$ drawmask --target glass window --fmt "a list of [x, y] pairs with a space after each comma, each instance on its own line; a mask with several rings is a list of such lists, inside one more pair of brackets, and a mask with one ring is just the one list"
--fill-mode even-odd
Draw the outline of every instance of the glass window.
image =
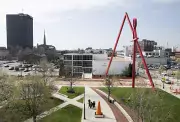
[[92, 68], [84, 68], [83, 71], [84, 69], [84, 73], [92, 73]]
[[82, 66], [82, 61], [73, 61], [73, 66]]
[[77, 72], [73, 73], [73, 77], [80, 77], [81, 78], [82, 77], [82, 73], [75, 73]]
[[64, 55], [64, 60], [72, 60], [72, 55]]
[[73, 58], [73, 60], [82, 60], [82, 55], [74, 55]]
[[92, 61], [83, 61], [83, 67], [92, 67]]
[[92, 55], [83, 55], [83, 60], [92, 60]]
[[74, 68], [74, 72], [83, 72], [82, 67], [74, 67], [73, 70]]

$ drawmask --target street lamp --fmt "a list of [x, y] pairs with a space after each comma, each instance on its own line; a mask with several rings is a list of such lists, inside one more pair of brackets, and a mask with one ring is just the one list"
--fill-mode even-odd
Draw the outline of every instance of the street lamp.
[[84, 88], [84, 121], [86, 119], [85, 114], [85, 85]]

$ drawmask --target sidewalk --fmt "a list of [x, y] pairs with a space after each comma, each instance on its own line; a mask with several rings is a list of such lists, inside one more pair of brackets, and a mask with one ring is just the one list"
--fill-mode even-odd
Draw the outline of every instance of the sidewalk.
[[[55, 107], [50, 109], [50, 110], [44, 112], [37, 116], [37, 120], [41, 119], [49, 115], [58, 110], [59, 110], [64, 107], [70, 104], [71, 104], [78, 107], [82, 109], [83, 108], [83, 104], [77, 101], [77, 100], [81, 99], [84, 95], [83, 94], [76, 97], [72, 99], [70, 99], [66, 97], [63, 96], [57, 92], [51, 95], [54, 97], [60, 99], [64, 101], [65, 101], [65, 102]], [[34, 119], [30, 118], [25, 121], [23, 122], [33, 122], [33, 120]], [[56, 86], [60, 89], [62, 87], [60, 86]]]
[[[86, 86], [85, 89], [85, 114], [86, 120], [84, 120], [84, 111], [83, 109], [82, 118], [82, 122], [116, 122], [116, 119], [111, 109], [104, 99], [94, 91], [90, 88]], [[96, 107], [99, 100], [101, 103], [101, 109], [103, 113], [105, 116], [105, 118], [96, 118], [94, 117], [95, 113], [95, 111], [97, 110], [93, 109], [88, 108], [88, 99], [92, 100], [90, 101], [95, 101], [96, 103]]]
[[155, 86], [156, 87], [174, 96], [180, 99], [180, 94], [176, 94], [172, 92], [171, 93], [170, 86], [172, 85], [166, 84], [164, 82], [164, 90], [163, 88], [163, 84], [161, 80], [153, 79], [155, 82], [156, 83]]

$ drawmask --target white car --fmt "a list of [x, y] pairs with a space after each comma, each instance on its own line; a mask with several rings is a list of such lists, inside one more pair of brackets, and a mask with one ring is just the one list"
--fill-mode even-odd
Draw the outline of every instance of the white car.
[[167, 76], [167, 73], [161, 73], [161, 75], [166, 76]]
[[150, 58], [153, 56], [151, 55], [146, 56], [149, 58]]

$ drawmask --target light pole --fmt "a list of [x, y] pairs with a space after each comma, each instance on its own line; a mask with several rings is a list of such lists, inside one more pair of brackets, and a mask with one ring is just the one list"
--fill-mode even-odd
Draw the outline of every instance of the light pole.
[[85, 85], [84, 88], [84, 121], [86, 119], [85, 114]]
[[[85, 85], [84, 88], [84, 121], [86, 119], [85, 114]], [[83, 71], [83, 81], [84, 79], [84, 69]]]

